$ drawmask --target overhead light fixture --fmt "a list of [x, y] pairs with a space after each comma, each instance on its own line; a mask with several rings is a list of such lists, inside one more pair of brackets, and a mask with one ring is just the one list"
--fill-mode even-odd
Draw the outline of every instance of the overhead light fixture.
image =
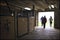
[[52, 8], [54, 8], [54, 5], [51, 5]]
[[26, 7], [23, 9], [30, 10], [31, 10], [31, 8]]
[[50, 10], [51, 8], [51, 6], [47, 6], [49, 7]]

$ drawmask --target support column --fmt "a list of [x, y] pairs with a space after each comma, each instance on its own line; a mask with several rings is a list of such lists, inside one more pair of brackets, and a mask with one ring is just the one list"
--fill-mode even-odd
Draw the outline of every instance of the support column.
[[33, 4], [33, 10], [32, 8], [33, 12], [32, 12], [34, 16], [34, 26], [36, 26], [36, 12], [35, 14], [36, 10], [35, 12], [35, 6]]
[[35, 6], [33, 4], [33, 11], [32, 11], [34, 19], [34, 26], [33, 24], [34, 28], [33, 31], [35, 29], [36, 23], [36, 15], [35, 10]]
[[16, 10], [14, 16], [14, 20], [15, 26], [14, 24], [15, 28], [15, 39], [17, 40], [18, 38], [18, 19], [17, 15], [18, 17]]
[[36, 26], [38, 26], [38, 10], [36, 13]]
[[60, 9], [60, 0], [59, 1], [59, 11]]

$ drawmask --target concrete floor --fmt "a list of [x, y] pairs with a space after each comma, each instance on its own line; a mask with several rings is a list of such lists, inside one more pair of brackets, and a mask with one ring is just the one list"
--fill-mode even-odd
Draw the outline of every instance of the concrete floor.
[[45, 28], [46, 29], [42, 28], [37, 28], [39, 27], [35, 28], [36, 29], [32, 32], [18, 39], [22, 39], [20, 40], [25, 39], [30, 39], [28, 40], [33, 39], [37, 40], [40, 39], [44, 39], [48, 40], [49, 39], [54, 40], [52, 39], [59, 40], [60, 38], [59, 39], [60, 35], [60, 30], [52, 28], [47, 28], [49, 29]]

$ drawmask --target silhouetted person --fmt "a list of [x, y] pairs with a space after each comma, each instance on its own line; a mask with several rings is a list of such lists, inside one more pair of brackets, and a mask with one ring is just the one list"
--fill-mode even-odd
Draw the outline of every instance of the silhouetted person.
[[46, 16], [44, 16], [43, 21], [44, 29], [47, 21], [47, 20]]
[[50, 23], [50, 28], [52, 25], [52, 20], [53, 20], [51, 15], [49, 19]]
[[44, 17], [42, 15], [41, 20], [41, 24], [43, 27], [43, 19]]

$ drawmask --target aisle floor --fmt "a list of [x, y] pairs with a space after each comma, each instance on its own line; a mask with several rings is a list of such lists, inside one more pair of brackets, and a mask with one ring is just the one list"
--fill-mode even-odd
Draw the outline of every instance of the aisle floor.
[[59, 40], [60, 38], [60, 30], [59, 29], [49, 28], [44, 28], [46, 29], [42, 28], [36, 27], [34, 31], [18, 39], [36, 39], [34, 40], [43, 39], [49, 39], [54, 40], [52, 39]]

